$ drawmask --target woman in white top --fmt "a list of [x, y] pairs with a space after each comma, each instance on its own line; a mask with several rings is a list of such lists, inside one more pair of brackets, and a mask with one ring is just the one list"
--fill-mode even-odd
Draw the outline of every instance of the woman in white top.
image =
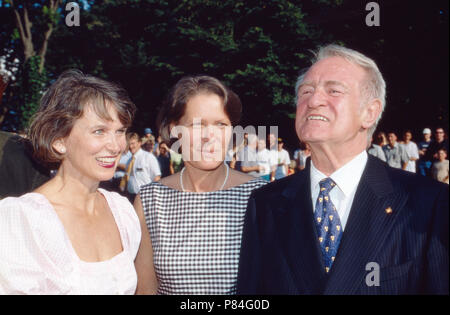
[[56, 176], [32, 192], [17, 198], [6, 198], [0, 202], [0, 294], [119, 294], [154, 293], [155, 277], [153, 270], [146, 265], [152, 258], [150, 239], [141, 213], [137, 215], [130, 203], [118, 194], [99, 189], [99, 182], [111, 179], [126, 144], [125, 132], [134, 117], [135, 107], [123, 89], [112, 83], [87, 75], [75, 70], [69, 70], [62, 74], [43, 96], [40, 107], [30, 127], [29, 138], [36, 158], [45, 164], [56, 166], [58, 170]]

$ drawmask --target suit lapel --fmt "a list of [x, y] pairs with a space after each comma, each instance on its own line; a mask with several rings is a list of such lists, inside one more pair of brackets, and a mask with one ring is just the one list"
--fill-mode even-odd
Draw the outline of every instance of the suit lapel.
[[279, 233], [279, 245], [285, 254], [286, 260], [298, 289], [298, 294], [319, 294], [322, 290], [326, 279], [317, 239], [316, 232], [314, 225], [313, 212], [311, 198], [309, 174], [309, 166], [303, 171], [295, 175], [293, 183], [287, 186], [281, 195], [283, 199], [278, 208], [275, 209], [274, 214], [276, 229]]
[[386, 166], [369, 155], [369, 159], [356, 192], [349, 217], [340, 245], [337, 255], [329, 276], [324, 293], [329, 294], [350, 294], [359, 288], [364, 283], [367, 272], [365, 268], [366, 264], [375, 260], [377, 253], [383, 244], [391, 229], [394, 221], [399, 211], [406, 202], [407, 196], [403, 194], [394, 194], [394, 189], [387, 173]]

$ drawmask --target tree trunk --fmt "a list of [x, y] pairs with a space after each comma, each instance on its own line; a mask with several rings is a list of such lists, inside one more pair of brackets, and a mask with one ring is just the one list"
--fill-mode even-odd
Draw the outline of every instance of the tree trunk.
[[32, 25], [31, 21], [29, 19], [27, 7], [24, 4], [23, 9], [23, 15], [22, 18], [18, 10], [14, 5], [14, 1], [10, 1], [13, 8], [17, 27], [18, 27], [21, 40], [24, 47], [24, 63], [31, 57], [35, 55], [34, 44], [33, 46], [31, 29]]

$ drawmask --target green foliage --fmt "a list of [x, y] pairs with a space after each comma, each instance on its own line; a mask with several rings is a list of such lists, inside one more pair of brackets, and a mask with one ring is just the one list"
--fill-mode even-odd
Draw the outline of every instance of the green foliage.
[[274, 113], [278, 112], [287, 119], [294, 110], [293, 85], [300, 69], [308, 65], [306, 49], [314, 47], [318, 41], [313, 27], [305, 23], [302, 7], [288, 0], [270, 1], [249, 0], [245, 1], [227, 0], [174, 0], [168, 1], [158, 0], [134, 1], [129, 0], [113, 1], [95, 1], [89, 11], [82, 12], [82, 25], [75, 29], [60, 28], [54, 39], [58, 43], [65, 42], [64, 47], [51, 47], [48, 62], [54, 74], [61, 72], [61, 63], [65, 68], [78, 67], [89, 73], [107, 75], [110, 79], [124, 83], [141, 112], [136, 121], [137, 128], [154, 123], [156, 112], [169, 88], [182, 76], [192, 74], [208, 74], [223, 80], [241, 97], [244, 105], [244, 123], [276, 124], [280, 116]]
[[20, 122], [22, 131], [28, 127], [31, 118], [38, 109], [40, 100], [47, 82], [47, 78], [45, 70], [41, 73], [39, 73], [40, 56], [33, 56], [24, 64], [19, 78], [20, 94], [20, 111], [21, 115]]

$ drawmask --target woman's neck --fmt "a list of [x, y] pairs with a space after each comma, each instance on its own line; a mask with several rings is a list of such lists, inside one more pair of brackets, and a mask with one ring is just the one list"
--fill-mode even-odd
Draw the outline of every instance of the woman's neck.
[[205, 170], [199, 169], [187, 164], [183, 173], [180, 173], [180, 179], [182, 179], [182, 186], [186, 191], [199, 192], [206, 192], [220, 190], [223, 185], [227, 175], [227, 169], [226, 165], [222, 162], [216, 169], [210, 170]]

